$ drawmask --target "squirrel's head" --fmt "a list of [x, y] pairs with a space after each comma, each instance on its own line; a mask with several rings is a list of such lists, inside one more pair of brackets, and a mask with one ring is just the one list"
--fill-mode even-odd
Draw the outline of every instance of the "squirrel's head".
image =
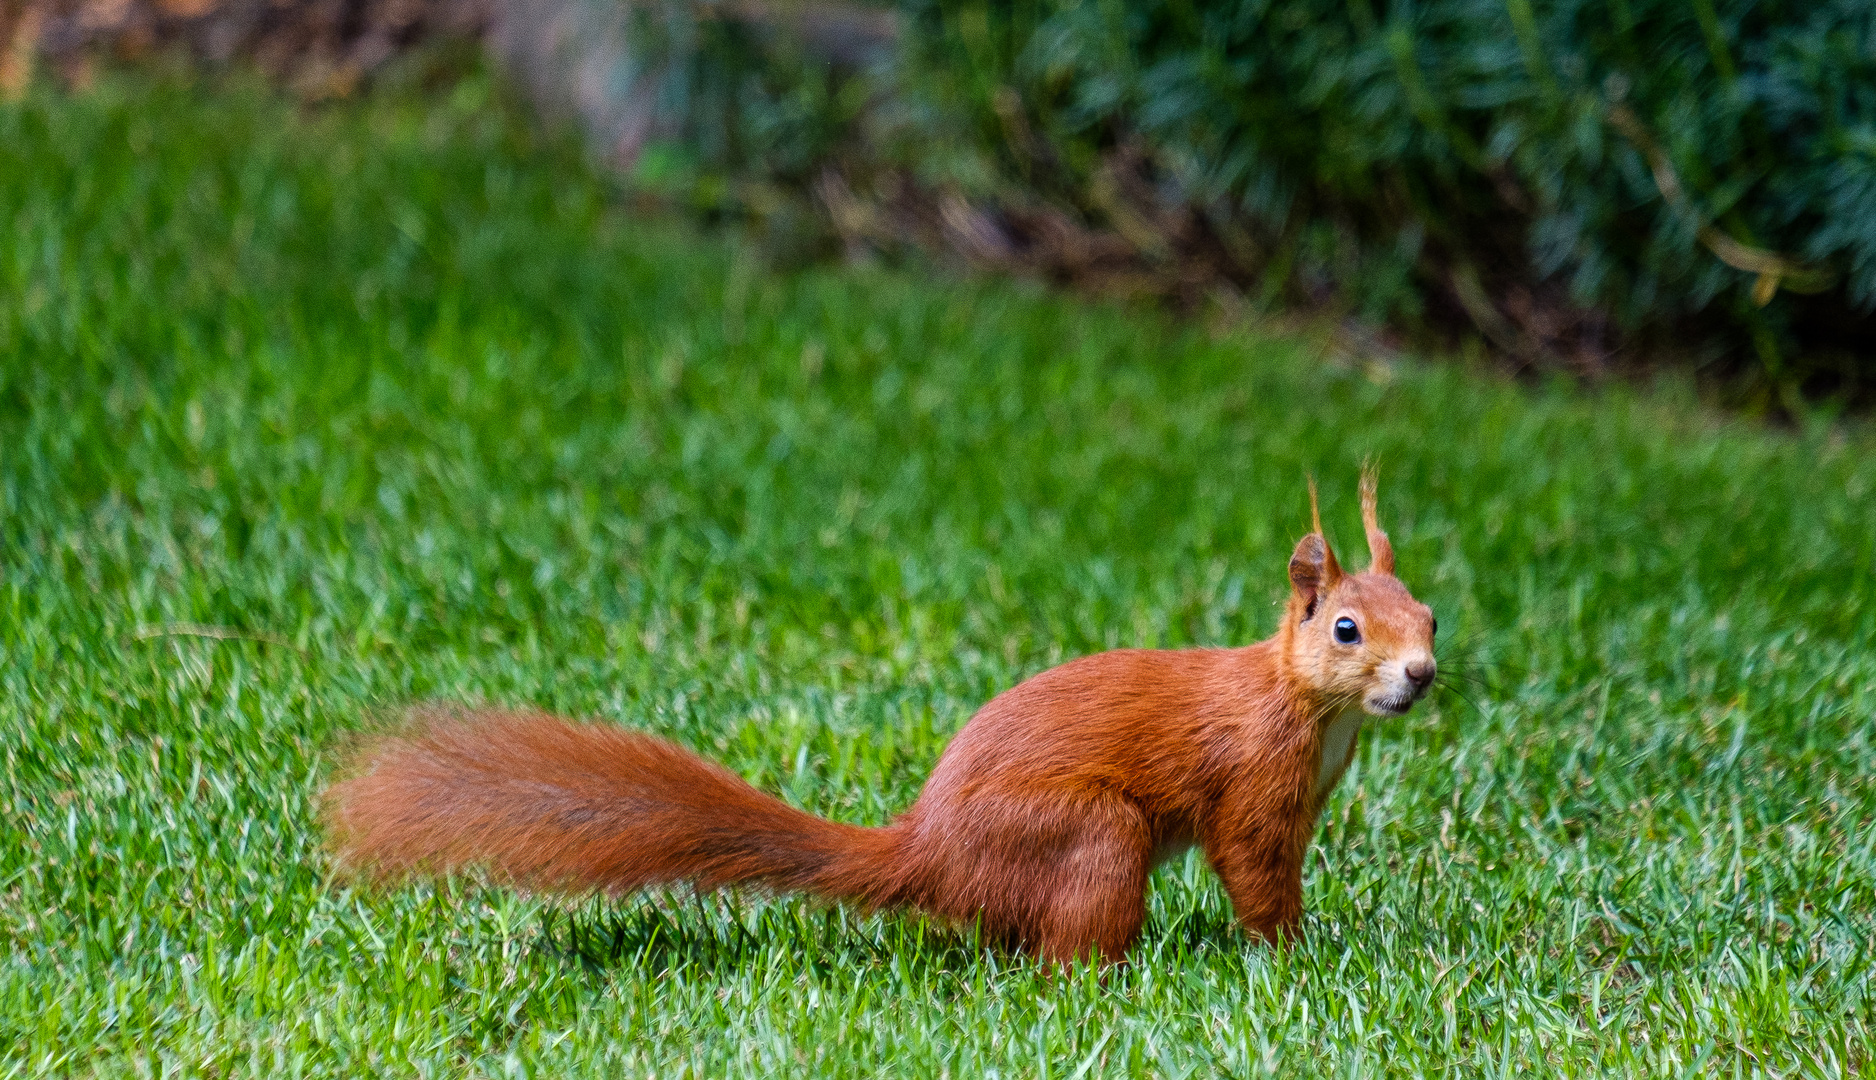
[[1364, 469], [1360, 491], [1362, 512], [1371, 558], [1368, 570], [1351, 574], [1342, 570], [1322, 531], [1313, 479], [1309, 484], [1314, 531], [1298, 543], [1288, 566], [1293, 589], [1282, 631], [1290, 672], [1304, 688], [1329, 702], [1344, 705], [1358, 703], [1369, 715], [1401, 716], [1430, 689], [1437, 670], [1432, 647], [1437, 623], [1430, 608], [1416, 600], [1394, 574], [1394, 559], [1389, 539], [1377, 523], [1374, 473]]

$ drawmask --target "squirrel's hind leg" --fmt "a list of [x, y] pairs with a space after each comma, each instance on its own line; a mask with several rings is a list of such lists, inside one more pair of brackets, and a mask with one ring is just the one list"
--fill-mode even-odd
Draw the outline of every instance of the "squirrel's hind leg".
[[892, 901], [917, 907], [965, 925], [977, 925], [989, 940], [1019, 948], [1051, 963], [1066, 964], [1092, 956], [1108, 964], [1122, 959], [1144, 923], [1144, 895], [1152, 851], [1147, 823], [1138, 809], [1120, 798], [1102, 793], [1070, 799], [1003, 798], [978, 791], [967, 810], [949, 807], [929, 808], [907, 825], [910, 835], [905, 850], [906, 884]]
[[1151, 848], [1146, 822], [1135, 808], [1116, 802], [1093, 808], [1074, 842], [1064, 851], [1048, 883], [1039, 911], [1040, 921], [1031, 942], [1040, 959], [1060, 966], [1091, 957], [1105, 964], [1120, 962], [1137, 939], [1145, 918], [1145, 891], [1150, 870]]

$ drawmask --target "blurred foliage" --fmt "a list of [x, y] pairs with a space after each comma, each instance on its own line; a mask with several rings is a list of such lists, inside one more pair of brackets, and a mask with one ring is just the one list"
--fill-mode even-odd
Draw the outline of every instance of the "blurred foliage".
[[727, 21], [700, 22], [682, 70], [693, 91], [677, 114], [702, 171], [796, 182], [832, 161], [864, 196], [867, 173], [899, 172], [973, 201], [1016, 252], [1043, 240], [1014, 217], [1040, 203], [1126, 242], [1134, 262], [1172, 272], [1194, 259], [1264, 303], [1316, 303], [1410, 331], [1467, 326], [1513, 359], [1593, 371], [1640, 362], [1642, 352], [1759, 370], [1769, 390], [1835, 390], [1874, 374], [1870, 312], [1876, 304], [1876, 6], [1850, 0], [1819, 4], [1667, 0], [1602, 3], [1478, 0], [1191, 3], [1187, 0], [907, 0], [898, 66], [843, 71]]

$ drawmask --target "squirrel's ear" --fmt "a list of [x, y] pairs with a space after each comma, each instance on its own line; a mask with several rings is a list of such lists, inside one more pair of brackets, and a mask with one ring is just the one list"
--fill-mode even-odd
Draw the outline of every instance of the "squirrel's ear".
[[1308, 482], [1311, 506], [1313, 531], [1298, 542], [1289, 564], [1289, 574], [1295, 595], [1305, 603], [1305, 620], [1312, 616], [1321, 594], [1334, 586], [1342, 575], [1342, 571], [1322, 531], [1315, 483], [1312, 476]]
[[1295, 597], [1304, 603], [1303, 621], [1311, 618], [1323, 593], [1332, 588], [1341, 576], [1341, 570], [1323, 537], [1318, 533], [1311, 533], [1299, 541], [1290, 560], [1288, 570]]
[[1362, 516], [1371, 558], [1370, 571], [1392, 575], [1395, 566], [1391, 543], [1387, 535], [1378, 525], [1376, 483], [1376, 472], [1372, 466], [1365, 466], [1362, 472], [1360, 484], [1360, 500]]

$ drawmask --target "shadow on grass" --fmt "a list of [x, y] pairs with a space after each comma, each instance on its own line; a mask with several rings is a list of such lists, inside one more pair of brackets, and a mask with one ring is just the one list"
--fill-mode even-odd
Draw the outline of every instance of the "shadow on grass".
[[859, 913], [839, 906], [802, 899], [773, 900], [730, 893], [701, 895], [670, 891], [618, 903], [597, 899], [576, 908], [545, 908], [540, 915], [541, 950], [595, 972], [629, 968], [651, 977], [682, 971], [725, 974], [765, 962], [780, 962], [820, 974], [891, 967], [910, 977], [924, 977], [966, 971], [989, 962], [993, 967], [1027, 963], [1027, 959], [972, 929], [952, 927], [912, 912]]
[[[1046, 969], [1012, 942], [985, 935], [978, 927], [957, 927], [907, 910], [869, 914], [806, 899], [770, 900], [731, 893], [696, 896], [672, 891], [627, 901], [624, 906], [598, 899], [576, 908], [548, 908], [541, 911], [539, 949], [564, 962], [573, 962], [593, 973], [628, 970], [649, 978], [683, 972], [724, 979], [759, 965], [787, 966], [820, 976], [875, 971], [938, 985], [1014, 971]], [[1127, 960], [1127, 965], [1175, 966], [1206, 954], [1247, 952], [1258, 948], [1227, 913], [1189, 905], [1175, 914], [1150, 916]]]

